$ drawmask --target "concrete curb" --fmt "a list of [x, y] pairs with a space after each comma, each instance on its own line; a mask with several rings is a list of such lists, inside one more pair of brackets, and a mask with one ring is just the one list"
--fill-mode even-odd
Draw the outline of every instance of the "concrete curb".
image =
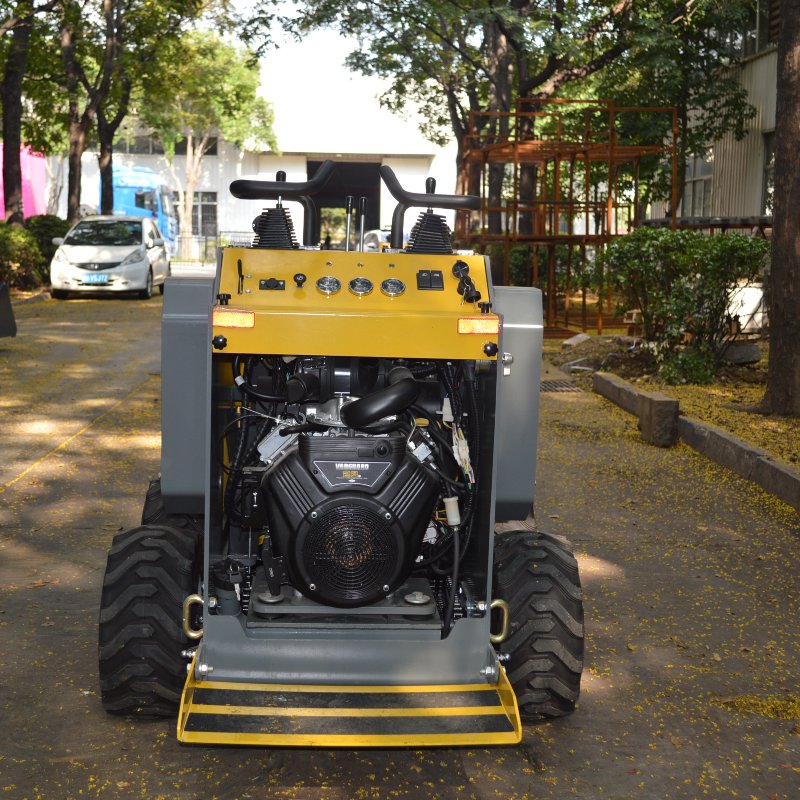
[[663, 447], [674, 445], [678, 438], [678, 424], [679, 406], [678, 401], [668, 397], [662, 393], [641, 391], [613, 374], [599, 372], [593, 374], [593, 391], [600, 394], [639, 418], [639, 426], [643, 437], [648, 443]]
[[[672, 444], [679, 438], [690, 447], [716, 463], [729, 469], [800, 511], [800, 473], [789, 464], [773, 457], [766, 451], [750, 444], [715, 426], [692, 419], [679, 413], [678, 402], [661, 394], [640, 391], [629, 383], [610, 373], [595, 373], [593, 377], [593, 390], [638, 417], [643, 438], [650, 443], [659, 444], [652, 435], [654, 418], [664, 427], [674, 411], [674, 430]], [[666, 437], [659, 426], [659, 440]]]

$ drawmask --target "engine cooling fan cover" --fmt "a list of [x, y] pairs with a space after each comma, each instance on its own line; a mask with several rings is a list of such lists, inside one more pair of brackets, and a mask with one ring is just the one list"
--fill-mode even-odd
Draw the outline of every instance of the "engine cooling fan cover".
[[401, 528], [385, 518], [392, 515], [367, 498], [349, 498], [345, 503], [339, 498], [318, 509], [316, 519], [303, 526], [295, 539], [291, 560], [298, 579], [307, 589], [308, 595], [324, 603], [339, 606], [361, 605], [374, 602], [386, 596], [404, 576], [407, 557], [407, 541]]

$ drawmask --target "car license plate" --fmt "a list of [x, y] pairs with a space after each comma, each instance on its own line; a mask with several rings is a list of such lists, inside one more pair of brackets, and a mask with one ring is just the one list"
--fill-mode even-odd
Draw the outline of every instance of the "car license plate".
[[87, 274], [84, 278], [84, 284], [108, 284], [109, 275], [102, 273], [94, 273], [92, 274]]

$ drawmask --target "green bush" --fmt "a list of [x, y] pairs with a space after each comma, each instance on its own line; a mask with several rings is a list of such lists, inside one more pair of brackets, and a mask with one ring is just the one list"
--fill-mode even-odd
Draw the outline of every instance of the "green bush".
[[[639, 228], [634, 233], [614, 240], [598, 263], [604, 271], [604, 289], [615, 288], [624, 298], [624, 310], [637, 308], [641, 310], [645, 337], [655, 354], [663, 377], [670, 382], [707, 382], [712, 378], [722, 351], [737, 332], [729, 313], [731, 295], [737, 287], [756, 281], [769, 253], [769, 243], [764, 239], [735, 234], [709, 236], [700, 232]], [[595, 277], [599, 285], [599, 271]]]
[[49, 266], [57, 248], [52, 242], [53, 238], [65, 236], [70, 227], [68, 222], [55, 215], [40, 215], [27, 218], [24, 226], [35, 238], [43, 258], [43, 263], [40, 270], [46, 283], [49, 279]]
[[0, 223], [0, 280], [11, 286], [23, 289], [35, 288], [43, 282], [44, 277], [43, 270], [44, 260], [35, 238], [29, 231], [24, 228]]

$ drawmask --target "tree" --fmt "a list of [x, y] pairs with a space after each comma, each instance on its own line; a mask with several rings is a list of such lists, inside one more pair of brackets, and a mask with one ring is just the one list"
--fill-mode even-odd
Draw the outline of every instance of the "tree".
[[[441, 0], [421, 4], [412, 0], [326, 0], [298, 3], [298, 14], [284, 23], [299, 34], [317, 26], [334, 26], [360, 41], [360, 48], [349, 57], [350, 65], [361, 72], [386, 78], [391, 82], [382, 102], [392, 110], [402, 111], [412, 104], [424, 114], [423, 132], [439, 144], [453, 137], [458, 144], [457, 167], [461, 175], [463, 141], [470, 128], [470, 113], [474, 114], [478, 147], [508, 135], [510, 120], [501, 113], [512, 111], [520, 99], [565, 96], [607, 96], [635, 105], [676, 105], [679, 109], [682, 153], [697, 152], [731, 127], [740, 135], [750, 109], [734, 77], [720, 73], [720, 62], [730, 63], [730, 38], [738, 29], [751, 0], [568, 0], [514, 0], [510, 2]], [[489, 206], [498, 206], [503, 180], [503, 164], [489, 165]], [[276, 12], [271, 1], [260, 4], [250, 26], [255, 32], [274, 22]], [[671, 135], [671, 129], [661, 126], [642, 132], [651, 144]], [[535, 167], [522, 167], [523, 188], [535, 181]], [[477, 192], [477, 173], [460, 190]], [[490, 230], [500, 231], [500, 213], [489, 219]], [[501, 116], [480, 116], [485, 112], [500, 112]]]
[[797, 246], [800, 239], [800, 145], [797, 140], [800, 129], [800, 0], [781, 0], [781, 26], [778, 41], [778, 64], [775, 145], [775, 181], [769, 314], [770, 326], [767, 389], [761, 406], [768, 413], [800, 415], [800, 251]]
[[[192, 214], [195, 189], [201, 179], [203, 158], [218, 136], [239, 147], [258, 148], [278, 151], [272, 127], [272, 109], [258, 94], [259, 74], [257, 64], [248, 51], [231, 46], [215, 34], [195, 31], [185, 37], [173, 54], [174, 66], [170, 72], [155, 76], [146, 86], [147, 101], [141, 108], [141, 118], [161, 138], [179, 194], [178, 206], [181, 238], [187, 243], [192, 234]], [[178, 140], [184, 140], [186, 149], [186, 164], [184, 177], [179, 175], [174, 163], [175, 148]]]
[[165, 43], [179, 36], [186, 23], [197, 18], [202, 9], [201, 0], [162, 0], [156, 4], [149, 0], [129, 0], [115, 3], [107, 17], [107, 35], [115, 38], [116, 46], [112, 68], [112, 85], [97, 107], [97, 132], [99, 148], [98, 158], [101, 183], [100, 212], [107, 215], [113, 211], [113, 143], [120, 126], [130, 110], [131, 98], [140, 86], [148, 80], [148, 75], [163, 71], [172, 72], [172, 63], [164, 60], [164, 53], [173, 51]]
[[0, 99], [3, 111], [2, 135], [4, 146], [3, 161], [4, 215], [5, 221], [20, 223], [22, 219], [22, 180], [20, 160], [23, 80], [25, 76], [35, 16], [52, 12], [58, 0], [36, 5], [30, 0], [22, 0], [15, 4], [13, 11], [0, 26], [0, 36], [8, 35], [10, 42], [6, 49], [5, 66], [0, 84]]
[[[68, 182], [67, 215], [69, 221], [77, 220], [79, 213], [82, 172], [82, 156], [86, 148], [90, 129], [96, 118], [98, 108], [110, 92], [117, 46], [113, 31], [113, 22], [117, 0], [103, 0], [100, 15], [91, 7], [69, 1], [62, 4], [59, 22], [60, 32], [60, 49], [63, 66], [68, 109]], [[97, 42], [101, 43], [99, 48], [92, 46]]]
[[[453, 137], [458, 144], [457, 165], [460, 170], [464, 137], [470, 130], [470, 112], [511, 112], [518, 97], [551, 96], [573, 81], [590, 75], [603, 68], [628, 47], [626, 37], [632, 18], [632, 0], [556, 0], [546, 3], [521, 0], [500, 4], [487, 0], [465, 3], [449, 0], [420, 3], [415, 0], [326, 0], [299, 4], [299, 15], [283, 23], [299, 34], [318, 26], [337, 26], [344, 34], [360, 39], [362, 46], [347, 59], [355, 70], [389, 79], [391, 85], [381, 100], [393, 111], [402, 111], [410, 104], [419, 107], [424, 115], [423, 133], [440, 143]], [[487, 142], [508, 132], [507, 117], [477, 117], [479, 132]], [[255, 31], [259, 20], [273, 20], [268, 2], [252, 20]]]
[[[737, 42], [746, 26], [752, 0], [696, 0], [692, 3], [653, 3], [649, 14], [639, 14], [635, 47], [631, 47], [598, 76], [593, 89], [599, 97], [612, 97], [619, 106], [647, 106], [674, 107], [677, 113], [678, 187], [683, 187], [688, 156], [706, 156], [709, 146], [731, 130], [738, 140], [746, 135], [745, 123], [755, 114], [735, 68]], [[665, 115], [624, 115], [618, 121], [620, 139], [632, 143], [652, 143], [671, 139], [670, 119]], [[645, 206], [652, 199], [668, 199], [672, 177], [655, 156], [640, 165], [640, 201]]]

